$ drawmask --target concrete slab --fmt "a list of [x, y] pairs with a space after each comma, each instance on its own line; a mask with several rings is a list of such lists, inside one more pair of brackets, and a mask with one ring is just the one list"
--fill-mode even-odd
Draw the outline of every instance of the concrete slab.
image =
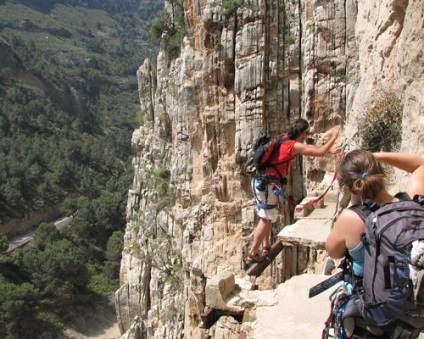
[[309, 288], [329, 277], [322, 275], [317, 275], [303, 274], [292, 278], [280, 285], [274, 290], [265, 294], [269, 299], [269, 303], [263, 302], [257, 304], [256, 317], [256, 321], [253, 326], [254, 330], [254, 339], [289, 338], [315, 339], [320, 338], [324, 323], [328, 316], [330, 311], [330, 307], [329, 296], [336, 286], [331, 288], [317, 296], [312, 298], [308, 299]]
[[294, 243], [313, 247], [319, 249], [323, 249], [327, 237], [331, 230], [333, 223], [333, 219], [315, 219], [305, 218], [300, 220], [299, 220], [294, 224], [286, 226], [278, 235], [278, 237], [283, 243], [286, 242]]
[[324, 202], [323, 208], [316, 208], [307, 216], [301, 218], [291, 225], [284, 227], [277, 237], [283, 242], [287, 242], [294, 243], [314, 247], [320, 249], [324, 248], [325, 241], [332, 228], [336, 215], [338, 205], [336, 198]]
[[[321, 333], [324, 327], [324, 323], [330, 312], [330, 304], [329, 297], [332, 292], [337, 288], [338, 284], [312, 298], [308, 298], [309, 289], [313, 286], [329, 277], [328, 275], [303, 274], [296, 276], [281, 284], [275, 290], [261, 291], [256, 291], [256, 321], [252, 324], [253, 332], [253, 339], [275, 339], [279, 338], [284, 339], [298, 338], [305, 339], [314, 339], [321, 338]], [[424, 339], [424, 333], [420, 334], [419, 339]]]

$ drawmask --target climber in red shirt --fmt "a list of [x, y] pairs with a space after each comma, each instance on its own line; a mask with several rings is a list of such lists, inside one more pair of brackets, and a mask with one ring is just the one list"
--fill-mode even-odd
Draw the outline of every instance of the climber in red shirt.
[[[290, 127], [288, 132], [282, 135], [284, 141], [280, 145], [277, 154], [273, 155], [269, 165], [265, 169], [257, 170], [252, 180], [252, 188], [256, 202], [256, 209], [259, 220], [258, 224], [254, 232], [252, 244], [248, 256], [244, 262], [246, 271], [253, 263], [263, 262], [269, 260], [268, 255], [270, 248], [270, 236], [272, 223], [276, 221], [278, 216], [278, 204], [280, 196], [284, 196], [284, 192], [286, 181], [286, 177], [288, 170], [295, 160], [297, 155], [317, 157], [321, 157], [329, 153], [335, 153], [331, 149], [339, 135], [341, 130], [341, 126], [334, 126], [331, 138], [322, 146], [309, 145], [304, 143], [309, 133], [309, 123], [303, 119], [297, 119]], [[259, 248], [262, 242], [262, 254], [259, 254]]]

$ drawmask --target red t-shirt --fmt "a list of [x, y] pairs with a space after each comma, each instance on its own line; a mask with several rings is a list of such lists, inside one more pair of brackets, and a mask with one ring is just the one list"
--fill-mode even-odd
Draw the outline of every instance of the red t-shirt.
[[[278, 164], [275, 168], [271, 166], [266, 169], [266, 173], [274, 177], [279, 178], [286, 176], [289, 168], [295, 162], [296, 156], [294, 153], [294, 146], [297, 140], [286, 140], [280, 145], [279, 152], [273, 158], [270, 164]], [[283, 138], [287, 137], [284, 133]]]

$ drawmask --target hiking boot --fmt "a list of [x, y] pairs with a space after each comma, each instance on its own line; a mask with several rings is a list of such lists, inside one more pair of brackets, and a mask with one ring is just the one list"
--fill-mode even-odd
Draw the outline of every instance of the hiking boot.
[[271, 258], [269, 256], [270, 248], [268, 245], [267, 247], [263, 247], [262, 251], [261, 256], [265, 261], [271, 261]]
[[257, 263], [261, 263], [266, 261], [266, 259], [261, 256], [260, 256], [257, 254], [253, 256], [252, 255], [248, 255], [248, 256], [243, 262], [244, 270], [248, 270], [253, 264]]

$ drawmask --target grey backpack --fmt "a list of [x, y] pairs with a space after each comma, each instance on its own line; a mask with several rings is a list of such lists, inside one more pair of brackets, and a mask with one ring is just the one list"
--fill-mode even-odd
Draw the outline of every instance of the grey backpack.
[[365, 233], [361, 234], [361, 239], [365, 246], [365, 252], [364, 273], [362, 285], [358, 292], [359, 296], [357, 303], [358, 308], [366, 321], [375, 326], [382, 327], [394, 323], [398, 320], [402, 321], [417, 329], [424, 329], [424, 268], [422, 264], [423, 252], [417, 256], [418, 260], [411, 261], [411, 252], [416, 244], [424, 244], [424, 210], [422, 206], [422, 197], [417, 196], [412, 200], [403, 200], [379, 206], [370, 200], [361, 205], [354, 206], [350, 208], [360, 215], [366, 225]]

